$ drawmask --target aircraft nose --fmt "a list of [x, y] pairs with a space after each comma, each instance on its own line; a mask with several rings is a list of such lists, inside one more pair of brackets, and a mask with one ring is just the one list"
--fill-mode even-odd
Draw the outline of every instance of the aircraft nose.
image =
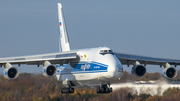
[[120, 62], [118, 62], [120, 61], [115, 58], [114, 58], [110, 60], [109, 63], [109, 71], [114, 71], [115, 72], [119, 70], [123, 71], [122, 70], [122, 66]]
[[115, 76], [121, 78], [123, 73], [123, 68], [121, 62], [116, 58], [118, 57], [114, 56], [113, 57], [112, 56], [110, 60], [109, 58], [109, 64], [108, 71], [111, 75], [113, 78]]

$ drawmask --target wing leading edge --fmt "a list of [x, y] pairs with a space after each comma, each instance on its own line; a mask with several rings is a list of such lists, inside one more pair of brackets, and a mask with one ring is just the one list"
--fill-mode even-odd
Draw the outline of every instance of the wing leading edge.
[[178, 65], [180, 65], [180, 60], [174, 59], [169, 59], [161, 58], [151, 57], [143, 56], [135, 55], [127, 54], [119, 53], [115, 53], [115, 54], [119, 60], [120, 60], [123, 65], [128, 65], [126, 66], [133, 65], [134, 62], [137, 61], [138, 61], [142, 64], [147, 65], [145, 64], [156, 65], [160, 65], [160, 67], [165, 63], [169, 63], [170, 65], [174, 65], [176, 67]]
[[48, 61], [52, 64], [61, 64], [61, 65], [65, 63], [69, 63], [67, 62], [70, 61], [72, 59], [76, 59], [77, 55], [77, 52], [75, 51], [70, 51], [68, 52], [61, 52], [48, 54], [36, 55], [28, 56], [14, 57], [4, 58], [0, 58], [0, 65], [1, 67], [7, 63], [14, 64], [18, 64], [20, 66], [21, 64], [34, 65], [38, 65], [38, 66], [43, 64], [43, 62]]

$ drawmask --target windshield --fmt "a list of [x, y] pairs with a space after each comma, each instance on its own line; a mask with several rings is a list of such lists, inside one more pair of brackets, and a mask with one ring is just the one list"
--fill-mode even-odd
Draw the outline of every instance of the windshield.
[[104, 54], [102, 55], [109, 54], [113, 54], [112, 50], [100, 50], [100, 54]]

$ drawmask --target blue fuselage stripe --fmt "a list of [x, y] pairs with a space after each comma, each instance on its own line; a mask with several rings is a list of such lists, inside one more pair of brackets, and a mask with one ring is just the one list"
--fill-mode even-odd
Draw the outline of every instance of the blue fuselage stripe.
[[68, 73], [70, 72], [64, 73], [65, 72], [60, 73], [63, 75], [64, 74], [76, 74], [89, 73], [97, 73], [106, 72], [108, 71], [97, 71], [93, 72], [74, 72]]
[[65, 68], [57, 71], [61, 74], [73, 74], [88, 73], [97, 73], [104, 72], [108, 72], [108, 65], [107, 65], [100, 63], [92, 61], [86, 62], [82, 61], [84, 62], [81, 62], [77, 63], [77, 65], [73, 68], [75, 69], [70, 70], [72, 69], [69, 70], [65, 69], [67, 65], [59, 66], [61, 65], [56, 65], [56, 67]]

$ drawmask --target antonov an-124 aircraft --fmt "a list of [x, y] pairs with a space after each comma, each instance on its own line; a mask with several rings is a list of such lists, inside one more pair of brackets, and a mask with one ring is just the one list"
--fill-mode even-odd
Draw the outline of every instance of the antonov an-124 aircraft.
[[4, 58], [0, 58], [0, 67], [4, 66], [3, 76], [7, 79], [11, 80], [17, 78], [19, 74], [17, 69], [11, 65], [16, 64], [19, 66], [22, 64], [32, 65], [36, 65], [38, 66], [43, 65], [42, 74], [47, 77], [55, 77], [57, 80], [62, 82], [63, 86], [61, 90], [62, 93], [74, 93], [74, 88], [85, 87], [97, 87], [97, 93], [109, 93], [113, 91], [110, 85], [116, 82], [122, 78], [123, 74], [123, 69], [122, 65], [133, 66], [131, 71], [135, 76], [140, 77], [146, 74], [146, 70], [145, 66], [148, 65], [146, 64], [163, 66], [164, 68], [162, 72], [163, 76], [168, 79], [174, 79], [177, 75], [177, 70], [173, 67], [180, 65], [180, 60], [172, 59], [167, 59], [150, 57], [119, 53], [113, 52], [111, 48], [107, 47], [101, 47], [85, 49], [74, 50], [70, 50], [70, 47], [64, 18], [61, 4], [58, 2], [58, 10], [59, 28], [60, 38], [59, 42], [61, 50], [60, 52], [47, 54], [36, 55], [26, 56], [14, 57]]

